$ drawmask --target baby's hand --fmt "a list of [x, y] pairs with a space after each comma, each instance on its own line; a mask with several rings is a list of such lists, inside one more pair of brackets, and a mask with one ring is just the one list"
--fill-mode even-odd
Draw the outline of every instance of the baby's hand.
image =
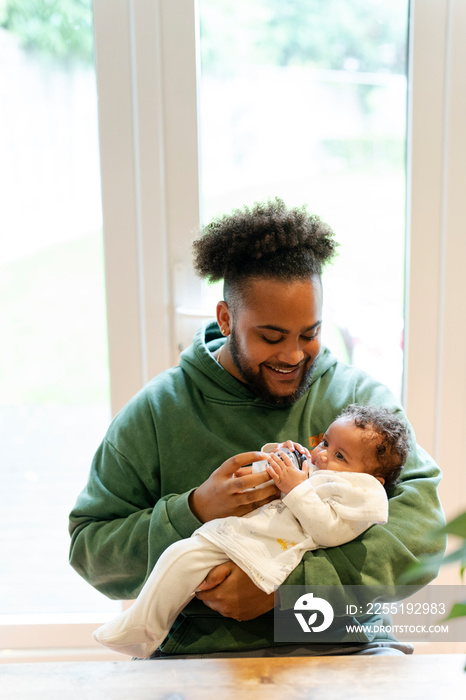
[[[271, 453], [267, 455], [268, 464], [266, 468], [267, 472], [273, 480], [275, 484], [283, 493], [287, 494], [300, 483], [308, 478], [309, 468], [307, 462], [303, 462], [303, 468], [301, 471], [296, 468], [288, 456], [284, 452], [277, 454]], [[291, 449], [287, 443], [284, 445]]]
[[309, 450], [305, 447], [298, 443], [294, 442], [288, 439], [287, 441], [279, 445], [276, 451], [279, 452], [281, 447], [286, 447], [291, 450], [295, 449], [297, 451], [301, 454], [306, 456], [307, 460], [311, 458], [311, 454]]

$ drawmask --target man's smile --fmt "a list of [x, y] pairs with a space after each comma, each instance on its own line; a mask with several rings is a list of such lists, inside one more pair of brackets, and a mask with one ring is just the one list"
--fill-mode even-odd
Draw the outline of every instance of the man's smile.
[[263, 363], [264, 367], [275, 376], [280, 375], [284, 378], [289, 379], [293, 379], [299, 374], [306, 363], [304, 361], [292, 367], [275, 366], [267, 363]]

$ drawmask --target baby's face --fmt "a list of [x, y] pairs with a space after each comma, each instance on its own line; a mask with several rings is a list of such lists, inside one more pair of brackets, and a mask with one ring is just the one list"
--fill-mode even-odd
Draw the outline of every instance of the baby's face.
[[[324, 435], [321, 443], [311, 452], [311, 461], [317, 468], [341, 472], [345, 471], [367, 473], [374, 475], [377, 468], [377, 463], [375, 449], [378, 440], [377, 435], [369, 430], [364, 430], [357, 427], [351, 418], [342, 417], [333, 422]], [[382, 477], [376, 477], [383, 483]]]

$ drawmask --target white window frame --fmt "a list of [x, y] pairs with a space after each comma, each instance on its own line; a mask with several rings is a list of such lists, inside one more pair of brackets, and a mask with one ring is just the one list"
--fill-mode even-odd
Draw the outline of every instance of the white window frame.
[[[175, 363], [179, 352], [199, 320], [189, 314], [200, 306], [200, 284], [192, 272], [190, 244], [200, 220], [200, 192], [198, 158], [197, 65], [197, 0], [93, 0], [99, 113], [112, 413], [116, 413], [152, 376]], [[462, 0], [411, 0], [411, 65], [409, 127], [409, 153], [407, 289], [405, 344], [405, 405], [420, 442], [448, 474], [440, 490], [447, 515], [452, 516], [465, 507], [466, 475], [455, 448], [466, 427], [466, 277], [462, 268], [466, 255], [466, 237], [461, 227], [466, 218], [466, 201], [463, 190], [466, 179], [466, 102], [463, 68], [466, 63], [466, 3]], [[106, 617], [67, 615], [53, 619], [49, 616], [29, 616], [0, 627], [4, 648], [2, 660], [68, 658], [83, 658], [92, 632]], [[96, 658], [103, 658], [100, 646], [89, 651]]]
[[[197, 63], [195, 3], [190, 0], [94, 0], [94, 17], [99, 115], [104, 229], [112, 407], [115, 414], [148, 379], [172, 364], [177, 360], [174, 315], [175, 307], [186, 305], [188, 298], [196, 306], [200, 296], [199, 286], [190, 267], [190, 241], [199, 224], [199, 190], [196, 81]], [[176, 285], [180, 265], [185, 265], [183, 290]]]
[[463, 191], [466, 178], [466, 93], [464, 77], [466, 50], [464, 39], [466, 28], [466, 3], [462, 0], [412, 0], [411, 76], [410, 83], [409, 153], [408, 224], [409, 234], [407, 288], [405, 369], [406, 385], [405, 405], [419, 442], [435, 459], [445, 472], [440, 493], [447, 517], [452, 518], [465, 509], [466, 477], [462, 457], [458, 454], [459, 444], [466, 433], [466, 277], [463, 267], [466, 256], [466, 198]]

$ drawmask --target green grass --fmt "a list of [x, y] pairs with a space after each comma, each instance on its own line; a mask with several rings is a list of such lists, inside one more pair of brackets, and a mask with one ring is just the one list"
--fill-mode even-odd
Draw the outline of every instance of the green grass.
[[1, 325], [0, 360], [0, 403], [5, 404], [53, 404], [86, 405], [108, 400], [109, 387], [103, 258], [101, 235], [96, 233], [45, 249], [33, 255], [0, 267], [0, 321]]

